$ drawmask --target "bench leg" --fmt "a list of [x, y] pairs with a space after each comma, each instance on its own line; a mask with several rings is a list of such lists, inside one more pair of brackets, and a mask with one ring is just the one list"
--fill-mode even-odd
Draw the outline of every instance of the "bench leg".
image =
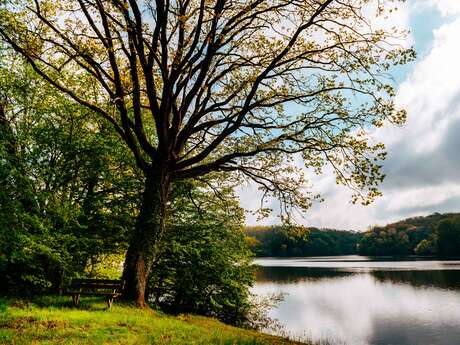
[[108, 309], [111, 309], [111, 307], [113, 303], [113, 297], [109, 296], [107, 298]]
[[78, 306], [80, 299], [80, 295], [78, 294], [73, 294], [72, 297], [72, 299], [74, 306]]

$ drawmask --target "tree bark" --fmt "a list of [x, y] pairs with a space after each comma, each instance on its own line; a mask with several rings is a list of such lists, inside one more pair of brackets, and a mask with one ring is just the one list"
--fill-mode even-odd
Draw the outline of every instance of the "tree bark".
[[169, 196], [170, 184], [170, 178], [164, 174], [159, 176], [151, 174], [146, 177], [144, 190], [142, 198], [140, 212], [137, 218], [133, 236], [130, 241], [125, 260], [123, 276], [125, 283], [125, 289], [123, 293], [123, 299], [130, 301], [135, 301], [137, 306], [141, 308], [145, 307], [145, 294], [149, 272], [156, 255], [157, 255], [162, 235], [164, 233], [167, 213], [167, 204]]

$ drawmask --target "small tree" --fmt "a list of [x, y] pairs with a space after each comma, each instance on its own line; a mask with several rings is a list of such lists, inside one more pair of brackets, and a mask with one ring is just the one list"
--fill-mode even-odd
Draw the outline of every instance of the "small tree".
[[0, 35], [15, 51], [19, 52], [44, 79], [66, 95], [109, 121], [125, 142], [145, 176], [145, 183], [142, 203], [125, 261], [124, 278], [127, 282], [125, 296], [143, 306], [147, 277], [164, 233], [172, 180], [197, 179], [211, 172], [227, 172], [230, 176], [252, 180], [259, 184], [265, 196], [272, 195], [281, 199], [285, 214], [291, 205], [307, 209], [313, 196], [302, 187], [305, 178], [288, 163], [300, 156], [306, 167], [319, 173], [327, 162], [337, 174], [337, 182], [354, 189], [354, 199], [368, 203], [378, 195], [377, 185], [383, 179], [378, 161], [385, 156], [383, 145], [369, 143], [368, 130], [387, 121], [403, 123], [404, 111], [396, 111], [392, 102], [393, 90], [387, 79], [387, 72], [392, 64], [406, 63], [414, 53], [395, 44], [395, 39], [403, 34], [396, 29], [375, 31], [365, 14], [374, 11], [377, 16], [385, 16], [390, 7], [379, 1], [363, 0], [183, 0], [142, 2], [134, 0], [2, 0], [0, 10]]

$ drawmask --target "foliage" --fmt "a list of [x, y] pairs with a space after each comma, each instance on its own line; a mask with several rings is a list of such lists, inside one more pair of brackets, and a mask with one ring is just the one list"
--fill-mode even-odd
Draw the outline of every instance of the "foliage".
[[84, 274], [85, 265], [101, 253], [114, 253], [126, 246], [126, 230], [132, 226], [133, 204], [137, 204], [137, 194], [131, 191], [138, 180], [132, 167], [132, 163], [120, 150], [118, 139], [105, 124], [80, 107], [71, 102], [39, 79], [33, 71], [14, 55], [2, 52], [0, 63], [0, 109], [0, 182], [2, 186], [0, 193], [0, 273], [4, 277], [3, 292], [29, 294], [60, 289], [67, 280], [76, 275]]
[[439, 222], [436, 229], [437, 241], [437, 254], [445, 256], [460, 256], [460, 216], [456, 214], [456, 216], [445, 219]]
[[409, 238], [408, 231], [413, 232], [417, 231], [415, 228], [409, 229], [403, 227], [387, 226], [383, 228], [377, 227], [365, 234], [359, 244], [359, 253], [362, 255], [373, 255], [377, 256], [384, 255], [409, 255], [413, 253], [414, 246], [419, 242], [412, 243], [412, 247]]
[[[243, 214], [233, 190], [226, 181], [218, 178], [212, 181], [176, 184], [173, 189], [173, 200], [171, 221], [158, 259], [151, 274], [149, 283], [150, 299], [167, 311], [192, 313], [215, 317], [227, 323], [239, 325], [248, 325], [247, 317], [251, 307], [248, 289], [253, 283], [254, 277], [251, 261], [251, 256], [244, 240], [244, 235], [241, 230]], [[214, 188], [208, 189], [210, 184], [215, 184]]]
[[[0, 193], [0, 270], [6, 284], [2, 284], [3, 292], [32, 294], [58, 290], [72, 277], [81, 275], [104, 278], [120, 278], [120, 266], [128, 239], [128, 232], [138, 211], [138, 187], [142, 180], [129, 157], [124, 156], [117, 138], [104, 123], [58, 94], [38, 79], [34, 73], [19, 60], [13, 69], [4, 68], [2, 89], [6, 99], [1, 120], [0, 165], [0, 177], [4, 187]], [[248, 255], [239, 226], [243, 216], [230, 185], [223, 180], [210, 179], [201, 182], [175, 183], [173, 190], [170, 246], [166, 247], [157, 272], [171, 284], [157, 289], [162, 295], [192, 291], [175, 306], [175, 311], [188, 311], [217, 316], [227, 322], [241, 323], [249, 309], [248, 288], [253, 280]], [[184, 280], [183, 276], [200, 273], [201, 280]], [[170, 272], [178, 272], [174, 282]]]
[[[256, 182], [268, 194], [278, 197], [286, 204], [307, 208], [315, 196], [296, 187], [304, 182], [302, 174], [289, 163], [293, 154], [299, 154], [307, 167], [319, 173], [327, 163], [337, 174], [337, 182], [351, 187], [355, 199], [367, 203], [379, 195], [377, 185], [383, 178], [378, 161], [385, 157], [383, 145], [370, 143], [370, 127], [381, 127], [385, 122], [404, 123], [405, 112], [396, 109], [392, 99], [394, 95], [391, 78], [386, 77], [393, 66], [407, 63], [414, 58], [414, 51], [400, 44], [407, 33], [395, 27], [384, 29], [375, 24], [394, 10], [394, 4], [379, 3], [372, 7], [367, 0], [345, 1], [326, 1], [306, 0], [293, 5], [291, 1], [277, 1], [272, 4], [249, 0], [231, 4], [223, 0], [215, 0], [210, 3], [172, 1], [144, 8], [134, 1], [123, 4], [117, 1], [81, 2], [46, 0], [21, 2], [5, 0], [0, 8], [0, 35], [8, 45], [26, 58], [31, 65], [47, 82], [111, 123], [134, 156], [139, 167], [147, 174], [160, 172], [173, 179], [197, 177], [216, 171], [236, 172], [239, 176]], [[285, 25], [288, 17], [291, 25]]]
[[349, 255], [357, 253], [357, 244], [361, 236], [359, 232], [309, 228], [292, 228], [280, 226], [274, 226], [270, 227], [245, 227], [246, 241], [256, 256], [277, 256], [281, 257], [290, 256], [312, 256], [335, 255]]
[[210, 174], [204, 179], [182, 181], [178, 181], [173, 184], [170, 207], [170, 216], [167, 223], [171, 226], [184, 226], [210, 224], [228, 226], [234, 229], [242, 226], [244, 219], [244, 210], [240, 207], [238, 197], [235, 192], [236, 185], [230, 180], [219, 174]]
[[419, 244], [415, 247], [414, 252], [417, 255], [434, 255], [436, 252], [435, 241], [432, 237], [432, 239], [424, 239], [418, 243]]
[[[20, 223], [8, 222], [8, 225], [0, 224], [0, 275], [2, 276], [1, 293], [20, 294], [29, 294], [46, 291], [53, 287], [56, 288], [62, 285], [63, 270], [68, 267], [70, 260], [68, 253], [61, 250], [67, 244], [65, 238], [53, 236], [52, 232], [37, 219], [16, 210], [15, 215], [20, 217]], [[1, 218], [6, 219], [2, 211]]]
[[[110, 126], [117, 135], [144, 178], [144, 190], [135, 227], [131, 229], [123, 276], [126, 281], [125, 297], [135, 299], [140, 307], [145, 305], [144, 296], [146, 279], [165, 236], [171, 187], [175, 181], [200, 178], [213, 173], [225, 173], [228, 180], [257, 182], [265, 197], [277, 197], [281, 203], [281, 218], [289, 217], [294, 206], [306, 211], [318, 196], [310, 191], [302, 169], [292, 161], [299, 157], [306, 167], [319, 175], [327, 165], [336, 175], [336, 182], [353, 190], [352, 200], [368, 204], [380, 195], [378, 185], [384, 178], [380, 163], [386, 156], [384, 144], [371, 141], [372, 129], [388, 123], [403, 124], [406, 111], [396, 108], [390, 71], [393, 66], [407, 63], [415, 57], [414, 51], [399, 44], [407, 33], [395, 27], [383, 29], [374, 25], [394, 10], [392, 3], [377, 2], [373, 9], [368, 0], [338, 1], [331, 0], [279, 1], [161, 1], [143, 6], [137, 1], [107, 1], [5, 0], [0, 2], [0, 38], [15, 51], [50, 85]], [[261, 211], [267, 212], [270, 208], [261, 206]]]
[[280, 226], [264, 227], [245, 227], [246, 242], [256, 256], [310, 256], [333, 255], [347, 255], [354, 254], [375, 256], [394, 255], [437, 255], [454, 256], [459, 255], [460, 241], [460, 214], [444, 214], [436, 213], [425, 217], [414, 217], [384, 226], [376, 226], [363, 233], [348, 231], [308, 228], [301, 230], [293, 231], [287, 227]]
[[285, 294], [281, 293], [270, 293], [272, 294], [260, 295], [251, 295], [251, 301], [252, 307], [247, 315], [247, 322], [245, 326], [257, 330], [262, 330], [267, 333], [278, 334], [285, 334], [285, 328], [278, 319], [269, 316], [270, 312], [275, 308], [284, 300]]
[[[4, 56], [2, 68], [2, 90], [4, 98], [0, 120], [0, 177], [4, 187], [0, 192], [0, 271], [6, 284], [2, 284], [3, 292], [33, 294], [59, 290], [74, 276], [85, 276], [107, 278], [120, 278], [120, 269], [134, 219], [138, 212], [138, 202], [142, 179], [130, 157], [125, 155], [117, 137], [105, 123], [56, 92], [38, 78], [33, 71], [14, 56]], [[240, 227], [243, 217], [231, 183], [217, 176], [210, 175], [206, 180], [175, 183], [172, 190], [170, 231], [155, 277], [168, 284], [153, 286], [159, 297], [170, 295], [180, 296], [181, 302], [174, 305], [175, 312], [186, 311], [216, 316], [227, 322], [242, 323], [250, 307], [248, 289], [253, 279], [249, 256]], [[8, 59], [17, 59], [12, 70]], [[163, 298], [164, 307], [172, 302]]]
[[365, 233], [359, 243], [359, 254], [364, 255], [410, 255], [414, 254], [425, 255], [451, 255], [460, 254], [457, 250], [459, 242], [456, 242], [456, 231], [458, 214], [442, 214], [436, 213], [425, 217], [419, 217], [411, 218], [381, 227], [375, 227]]
[[122, 272], [124, 256], [124, 253], [112, 253], [108, 254], [104, 253], [100, 253], [99, 255], [90, 257], [86, 266], [84, 272], [88, 277], [92, 277], [106, 279], [120, 279]]
[[[3, 187], [0, 191], [0, 273], [3, 278], [3, 283], [0, 288], [1, 292], [23, 292], [28, 293], [35, 290], [44, 290], [54, 283], [58, 283], [62, 275], [59, 269], [65, 260], [55, 248], [60, 246], [60, 238], [53, 237], [50, 230], [50, 223], [42, 219], [39, 212], [37, 198], [34, 194], [34, 181], [28, 173], [26, 165], [18, 141], [18, 136], [9, 122], [7, 104], [8, 91], [5, 79], [2, 77], [0, 87], [0, 183]], [[5, 72], [2, 67], [1, 71]]]
[[30, 300], [0, 300], [0, 343], [5, 345], [52, 344], [60, 344], [91, 345], [95, 344], [146, 345], [180, 345], [185, 344], [196, 345], [200, 344], [219, 345], [239, 345], [298, 344], [286, 339], [226, 325], [214, 319], [190, 315], [169, 316], [152, 310], [140, 310], [116, 301], [109, 313], [106, 309], [106, 304], [104, 300], [90, 297], [82, 297], [80, 308], [73, 308], [69, 297], [44, 296]]
[[248, 289], [253, 283], [254, 278], [252, 270], [251, 258], [245, 244], [243, 233], [237, 228], [223, 224], [209, 225], [201, 225], [176, 227], [169, 233], [170, 237], [162, 249], [162, 255], [155, 265], [155, 269], [152, 273], [150, 284], [151, 298], [164, 309], [169, 311], [191, 313], [215, 317], [225, 322], [241, 326], [247, 323], [246, 318], [251, 307], [249, 300]]

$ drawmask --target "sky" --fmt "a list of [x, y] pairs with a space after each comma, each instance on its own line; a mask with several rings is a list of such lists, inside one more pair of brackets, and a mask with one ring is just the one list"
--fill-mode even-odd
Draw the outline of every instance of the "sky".
[[[434, 213], [460, 212], [460, 127], [460, 0], [407, 0], [386, 25], [395, 25], [408, 28], [411, 33], [406, 43], [414, 45], [418, 55], [416, 61], [409, 65], [392, 72], [397, 84], [396, 104], [408, 111], [408, 119], [404, 127], [388, 126], [376, 131], [373, 136], [376, 140], [385, 143], [389, 155], [382, 165], [386, 178], [380, 188], [384, 195], [368, 206], [350, 204], [351, 192], [342, 186], [336, 186], [334, 174], [326, 171], [323, 175], [314, 177], [312, 181], [313, 189], [325, 198], [324, 202], [317, 202], [300, 218], [296, 218], [298, 222], [308, 226], [365, 231], [369, 226], [383, 225], [409, 217], [426, 215]], [[253, 209], [261, 203], [255, 186], [250, 186], [239, 192], [242, 207], [248, 210]], [[280, 223], [275, 214], [259, 222], [255, 217], [248, 213], [246, 220], [247, 225], [264, 225]]]

